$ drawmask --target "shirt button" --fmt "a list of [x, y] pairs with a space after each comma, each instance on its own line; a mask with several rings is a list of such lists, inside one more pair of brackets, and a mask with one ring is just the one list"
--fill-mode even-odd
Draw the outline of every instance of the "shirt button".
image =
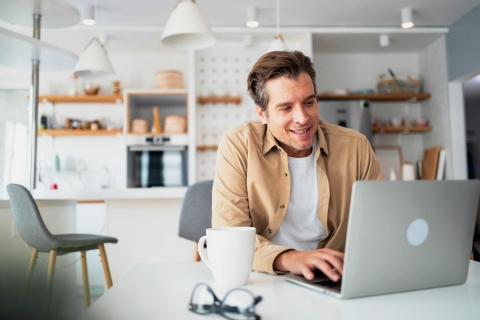
[[272, 232], [272, 230], [270, 228], [269, 231], [270, 235]]
[[286, 174], [285, 172], [285, 176], [288, 176], [287, 172]]
[[284, 205], [281, 205], [280, 208], [283, 209], [284, 209]]

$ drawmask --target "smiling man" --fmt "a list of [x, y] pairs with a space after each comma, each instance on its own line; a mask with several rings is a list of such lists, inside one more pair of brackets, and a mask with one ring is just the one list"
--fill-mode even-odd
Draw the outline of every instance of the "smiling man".
[[313, 270], [319, 269], [334, 281], [340, 280], [342, 274], [348, 217], [352, 185], [357, 180], [381, 180], [381, 168], [366, 137], [355, 131], [327, 123], [319, 118], [319, 109], [316, 97], [315, 70], [310, 59], [300, 52], [275, 51], [264, 55], [257, 61], [248, 77], [247, 83], [249, 92], [255, 103], [261, 123], [249, 123], [229, 130], [224, 136], [218, 149], [215, 178], [213, 188], [213, 208], [212, 227], [229, 226], [254, 226], [257, 231], [253, 270], [274, 273], [289, 271], [312, 280]]

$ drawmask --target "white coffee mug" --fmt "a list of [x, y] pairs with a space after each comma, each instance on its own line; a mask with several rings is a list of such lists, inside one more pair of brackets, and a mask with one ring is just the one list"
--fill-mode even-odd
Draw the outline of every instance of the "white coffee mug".
[[[251, 227], [222, 227], [218, 228], [210, 228], [206, 230], [206, 236], [201, 237], [198, 243], [198, 251], [203, 261], [210, 269], [213, 275], [215, 282], [220, 286], [227, 286], [231, 287], [245, 285], [247, 282], [252, 268], [254, 253], [256, 228]], [[207, 248], [204, 248], [205, 241], [207, 241]]]

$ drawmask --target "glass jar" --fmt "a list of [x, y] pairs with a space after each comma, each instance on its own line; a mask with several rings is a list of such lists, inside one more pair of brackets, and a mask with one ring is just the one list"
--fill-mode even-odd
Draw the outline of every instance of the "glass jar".
[[69, 96], [73, 96], [78, 95], [78, 85], [77, 76], [73, 74], [70, 77], [69, 81], [68, 94]]

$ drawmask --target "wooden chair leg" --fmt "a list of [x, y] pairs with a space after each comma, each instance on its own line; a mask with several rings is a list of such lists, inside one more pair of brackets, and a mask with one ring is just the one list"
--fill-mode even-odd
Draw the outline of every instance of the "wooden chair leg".
[[47, 302], [46, 300], [47, 306], [47, 315], [50, 308], [53, 290], [53, 283], [55, 267], [57, 252], [56, 250], [51, 250], [50, 252], [48, 269], [47, 280]]
[[113, 284], [111, 276], [107, 258], [104, 246], [103, 244], [98, 245], [98, 246], [100, 253], [106, 280], [108, 290], [109, 289], [111, 288]]
[[27, 294], [28, 292], [28, 290], [30, 286], [31, 280], [36, 262], [38, 255], [38, 250], [35, 248], [33, 248], [31, 254], [31, 256], [27, 273], [26, 289], [25, 289]]
[[196, 262], [200, 262], [201, 260], [201, 258], [198, 251], [198, 243], [196, 243], [195, 246], [194, 256], [193, 261]]
[[89, 283], [87, 267], [86, 252], [81, 250], [82, 275], [83, 279], [84, 297], [85, 306], [87, 309], [90, 305], [90, 298]]

